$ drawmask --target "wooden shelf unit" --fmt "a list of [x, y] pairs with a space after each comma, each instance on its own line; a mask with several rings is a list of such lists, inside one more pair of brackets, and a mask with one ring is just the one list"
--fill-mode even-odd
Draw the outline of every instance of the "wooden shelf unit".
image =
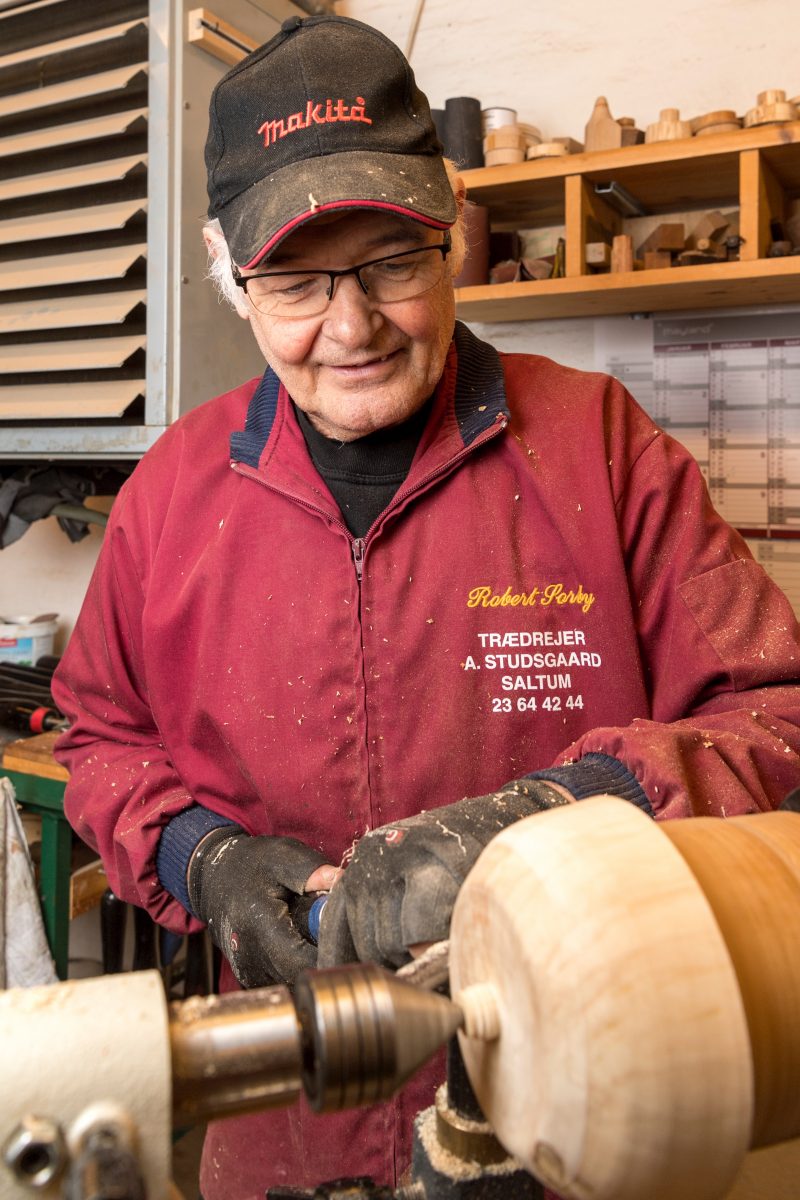
[[[792, 201], [800, 198], [800, 121], [711, 136], [656, 143], [463, 172], [469, 199], [489, 208], [491, 229], [503, 231], [564, 225], [566, 244], [565, 277], [550, 280], [460, 288], [456, 290], [457, 313], [464, 320], [483, 322], [593, 316], [699, 308], [717, 308], [800, 301], [800, 256], [765, 258], [770, 240], [770, 220], [785, 220]], [[594, 191], [594, 184], [616, 182], [639, 201], [648, 216], [714, 209], [740, 209], [740, 261], [612, 274], [590, 274], [585, 267], [585, 246], [600, 225], [615, 234], [627, 231], [625, 219]]]

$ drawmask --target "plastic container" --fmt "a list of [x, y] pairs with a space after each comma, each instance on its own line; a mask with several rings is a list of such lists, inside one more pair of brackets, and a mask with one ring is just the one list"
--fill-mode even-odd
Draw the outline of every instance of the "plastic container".
[[41, 655], [53, 654], [54, 638], [58, 625], [57, 614], [46, 614], [45, 616], [33, 617], [20, 616], [0, 618], [0, 663], [9, 662], [24, 665], [34, 665]]
[[505, 107], [489, 107], [482, 110], [482, 127], [484, 135], [488, 132], [506, 126], [513, 126], [517, 124], [517, 111], [511, 108]]

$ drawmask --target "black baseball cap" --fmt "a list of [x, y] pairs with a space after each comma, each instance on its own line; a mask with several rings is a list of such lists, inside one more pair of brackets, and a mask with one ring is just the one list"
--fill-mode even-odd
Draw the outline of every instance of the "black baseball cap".
[[275, 37], [241, 61], [218, 82], [211, 95], [209, 131], [204, 155], [208, 174], [209, 216], [218, 218], [236, 265], [252, 268], [298, 226], [320, 214], [340, 209], [367, 208], [396, 212], [436, 228], [448, 228], [456, 220], [456, 205], [427, 99], [417, 86], [410, 66], [398, 47], [373, 27], [342, 16], [289, 17]]

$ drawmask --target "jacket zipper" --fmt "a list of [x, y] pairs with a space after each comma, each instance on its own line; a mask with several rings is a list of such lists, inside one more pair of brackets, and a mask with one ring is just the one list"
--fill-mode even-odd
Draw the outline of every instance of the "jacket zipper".
[[[505, 428], [508, 422], [505, 415], [499, 413], [495, 423], [483, 435], [435, 470], [431, 472], [411, 487], [397, 492], [393, 499], [392, 504], [407, 497], [424, 488], [430, 483], [441, 476], [448, 473], [476, 448], [495, 436]], [[327, 520], [332, 519], [326, 511], [290, 493], [274, 487], [260, 476], [257, 470], [239, 462], [231, 461], [231, 467], [238, 473], [257, 482], [277, 494], [288, 497], [301, 506], [322, 516]], [[365, 552], [370, 538], [370, 531], [362, 538], [353, 538], [343, 521], [334, 521], [344, 531], [351, 542], [351, 551], [358, 584], [362, 582]]]
[[363, 570], [363, 564], [365, 548], [365, 538], [355, 538], [352, 543], [352, 552], [356, 573], [357, 580], [360, 585], [362, 580]]
[[508, 423], [506, 414], [497, 414], [494, 425], [490, 426], [482, 435], [441, 466], [428, 474], [410, 488], [398, 491], [393, 498], [392, 505], [404, 499], [427, 486], [433, 481], [452, 470], [475, 449], [483, 445], [505, 429]]

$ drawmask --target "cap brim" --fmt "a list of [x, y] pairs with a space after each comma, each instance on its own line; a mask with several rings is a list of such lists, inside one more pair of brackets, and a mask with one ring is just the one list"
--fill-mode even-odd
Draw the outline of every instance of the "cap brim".
[[438, 228], [449, 228], [455, 221], [457, 213], [455, 198], [442, 159], [434, 156], [341, 152], [333, 155], [304, 159], [263, 178], [217, 211], [234, 262], [243, 269], [251, 268], [272, 252], [283, 239], [299, 226], [323, 213], [339, 209], [371, 208], [392, 212]]

